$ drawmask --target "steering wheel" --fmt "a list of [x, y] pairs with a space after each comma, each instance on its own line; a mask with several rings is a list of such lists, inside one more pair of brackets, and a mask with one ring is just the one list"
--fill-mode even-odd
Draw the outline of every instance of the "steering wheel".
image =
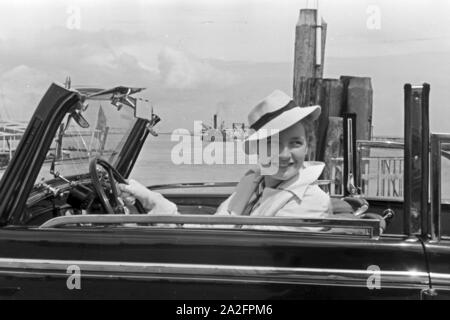
[[[124, 177], [110, 164], [106, 161], [98, 157], [95, 157], [90, 161], [89, 170], [93, 186], [99, 198], [102, 205], [108, 214], [113, 214], [117, 213], [115, 209], [119, 206], [123, 207], [123, 205], [119, 199], [119, 195], [115, 181], [116, 182], [124, 184], [128, 184]], [[109, 197], [106, 194], [105, 189], [101, 183], [99, 173], [97, 169], [97, 165], [98, 165], [105, 169], [107, 173], [110, 186], [113, 194], [113, 198], [115, 203], [112, 204]], [[136, 199], [135, 206], [139, 213], [146, 213], [146, 212], [141, 203]]]

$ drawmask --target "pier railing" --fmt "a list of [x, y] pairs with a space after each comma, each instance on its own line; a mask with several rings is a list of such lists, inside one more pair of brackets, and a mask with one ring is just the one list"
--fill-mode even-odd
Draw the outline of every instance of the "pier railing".
[[[359, 170], [359, 174], [356, 178], [358, 185], [361, 189], [361, 193], [367, 197], [398, 199], [403, 199], [403, 178], [404, 164], [403, 153], [404, 143], [396, 141], [357, 141], [357, 158]], [[343, 157], [332, 158], [331, 180], [336, 182], [330, 186], [330, 193], [333, 195], [342, 195], [343, 191]]]

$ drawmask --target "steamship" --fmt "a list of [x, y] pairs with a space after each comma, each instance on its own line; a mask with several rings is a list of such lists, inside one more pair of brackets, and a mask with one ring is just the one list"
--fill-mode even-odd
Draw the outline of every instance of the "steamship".
[[218, 115], [214, 113], [213, 118], [213, 122], [212, 126], [202, 123], [203, 127], [201, 133], [202, 141], [206, 142], [223, 141], [231, 141], [244, 140], [248, 137], [250, 130], [244, 123], [234, 122], [231, 127], [225, 127], [225, 121], [222, 121], [220, 125], [218, 125]]

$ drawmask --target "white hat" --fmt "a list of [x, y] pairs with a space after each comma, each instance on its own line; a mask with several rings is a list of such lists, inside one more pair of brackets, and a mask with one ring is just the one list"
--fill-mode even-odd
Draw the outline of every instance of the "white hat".
[[276, 90], [254, 107], [250, 112], [248, 116], [249, 127], [255, 131], [245, 140], [250, 141], [254, 141], [264, 139], [276, 133], [286, 129], [307, 117], [310, 116], [312, 121], [317, 119], [321, 112], [321, 107], [317, 105], [316, 106], [302, 107], [297, 106], [290, 96], [279, 90]]

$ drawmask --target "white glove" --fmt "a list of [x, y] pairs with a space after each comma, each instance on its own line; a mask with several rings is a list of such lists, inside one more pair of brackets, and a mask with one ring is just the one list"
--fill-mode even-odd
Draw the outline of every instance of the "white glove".
[[177, 214], [177, 207], [174, 203], [164, 198], [161, 194], [152, 191], [148, 189], [143, 185], [135, 180], [129, 179], [128, 184], [118, 184], [118, 187], [121, 192], [120, 197], [124, 200], [127, 205], [134, 205], [134, 198], [139, 200], [142, 204], [144, 208], [152, 213], [157, 214]]

